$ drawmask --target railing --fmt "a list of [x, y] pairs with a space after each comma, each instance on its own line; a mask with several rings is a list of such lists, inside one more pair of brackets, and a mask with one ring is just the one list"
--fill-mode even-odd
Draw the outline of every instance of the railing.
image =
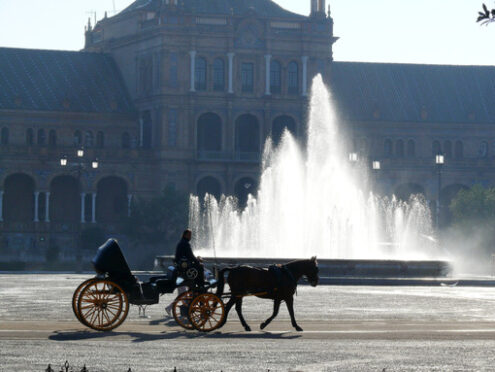
[[236, 152], [232, 153], [223, 151], [198, 151], [197, 154], [197, 160], [218, 161], [231, 161], [254, 162], [260, 162], [260, 152]]
[[[53, 369], [50, 363], [48, 366], [44, 371], [47, 372], [87, 372], [91, 371], [86, 367], [85, 363], [84, 365], [81, 369], [77, 369], [77, 367], [71, 367], [67, 360], [63, 365], [60, 366], [60, 369]], [[175, 366], [172, 371], [172, 369], [169, 370], [172, 372], [177, 372], [177, 368]], [[132, 370], [129, 366], [129, 368], [126, 372], [132, 372]]]

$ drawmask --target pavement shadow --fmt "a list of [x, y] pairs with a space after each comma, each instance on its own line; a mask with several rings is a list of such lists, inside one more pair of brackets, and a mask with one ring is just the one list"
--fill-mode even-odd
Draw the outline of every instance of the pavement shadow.
[[294, 334], [290, 332], [277, 333], [263, 332], [248, 332], [242, 333], [232, 332], [224, 333], [219, 331], [208, 333], [203, 333], [195, 331], [164, 331], [158, 334], [154, 333], [153, 334], [140, 332], [115, 332], [71, 331], [55, 331], [54, 334], [50, 335], [49, 339], [55, 341], [74, 341], [93, 340], [97, 339], [101, 340], [121, 336], [131, 337], [131, 341], [136, 343], [160, 340], [181, 339], [197, 339], [201, 338], [212, 339], [272, 339], [287, 340], [301, 338], [302, 334]]

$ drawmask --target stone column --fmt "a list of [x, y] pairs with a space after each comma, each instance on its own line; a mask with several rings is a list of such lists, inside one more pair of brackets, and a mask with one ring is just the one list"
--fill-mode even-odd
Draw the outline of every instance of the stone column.
[[85, 199], [86, 193], [82, 192], [81, 195], [81, 223], [85, 223]]
[[50, 192], [46, 192], [45, 195], [45, 222], [50, 222], [49, 217], [49, 208]]
[[92, 218], [91, 222], [94, 223], [96, 223], [96, 193], [92, 193]]
[[39, 192], [37, 191], [35, 192], [34, 193], [34, 220], [32, 221], [37, 222], [39, 222], [39, 204], [38, 206], [39, 200]]
[[307, 96], [307, 68], [308, 56], [303, 56], [302, 59], [303, 66], [302, 83], [302, 94], [303, 96]]
[[230, 52], [228, 54], [227, 52], [228, 60], [228, 93], [234, 93], [233, 88], [233, 62], [234, 54], [236, 53]]
[[3, 222], [3, 199], [4, 191], [0, 191], [0, 222]]
[[131, 212], [132, 198], [133, 197], [132, 194], [128, 194], [128, 212], [127, 214], [129, 218], [131, 216]]
[[270, 89], [270, 67], [271, 55], [267, 54], [266, 56], [265, 54], [265, 93], [266, 95], [270, 95], [271, 94]]
[[190, 80], [191, 84], [190, 89], [191, 92], [195, 92], [195, 63], [196, 51], [191, 51], [189, 52], [190, 56], [190, 64], [191, 68], [190, 75]]

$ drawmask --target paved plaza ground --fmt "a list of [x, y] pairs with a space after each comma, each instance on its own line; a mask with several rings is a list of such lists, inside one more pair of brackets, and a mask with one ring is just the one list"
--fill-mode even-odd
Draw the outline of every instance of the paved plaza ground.
[[90, 276], [67, 274], [28, 275], [4, 274], [0, 276], [0, 371], [43, 371], [49, 363], [59, 366], [67, 360], [79, 370], [85, 363], [90, 371], [145, 371], [172, 371], [175, 365], [179, 371], [337, 371], [495, 371], [495, 288], [463, 287], [424, 287], [300, 286], [295, 301], [296, 318], [305, 332], [296, 332], [292, 329], [286, 308], [283, 304], [278, 318], [263, 331], [259, 331], [259, 324], [271, 314], [272, 302], [254, 298], [245, 298], [244, 315], [254, 332], [244, 332], [233, 310], [225, 327], [211, 334], [203, 334], [193, 331], [185, 332], [164, 314], [164, 306], [173, 299], [174, 295], [163, 295], [160, 304], [148, 308], [149, 319], [139, 318], [137, 307], [132, 307], [126, 322], [113, 332], [101, 333], [87, 329], [74, 318], [71, 308], [71, 295], [77, 285]]

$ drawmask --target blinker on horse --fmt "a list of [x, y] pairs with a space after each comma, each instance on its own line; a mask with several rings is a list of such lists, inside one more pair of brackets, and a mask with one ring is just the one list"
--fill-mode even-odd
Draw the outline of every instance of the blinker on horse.
[[226, 322], [229, 312], [234, 304], [240, 320], [246, 331], [251, 331], [242, 314], [242, 301], [244, 296], [253, 295], [262, 298], [274, 300], [273, 314], [264, 322], [259, 327], [263, 329], [277, 316], [281, 302], [285, 301], [291, 320], [292, 325], [298, 332], [303, 330], [296, 322], [293, 307], [293, 297], [296, 291], [297, 283], [302, 277], [306, 277], [307, 281], [313, 286], [317, 285], [319, 280], [318, 273], [318, 267], [316, 257], [306, 260], [296, 260], [270, 270], [247, 266], [238, 266], [230, 268], [226, 268], [219, 271], [219, 278], [217, 294], [220, 298], [223, 293], [225, 281], [224, 274], [228, 272], [227, 281], [231, 291], [229, 300], [225, 307], [225, 317], [224, 322]]

